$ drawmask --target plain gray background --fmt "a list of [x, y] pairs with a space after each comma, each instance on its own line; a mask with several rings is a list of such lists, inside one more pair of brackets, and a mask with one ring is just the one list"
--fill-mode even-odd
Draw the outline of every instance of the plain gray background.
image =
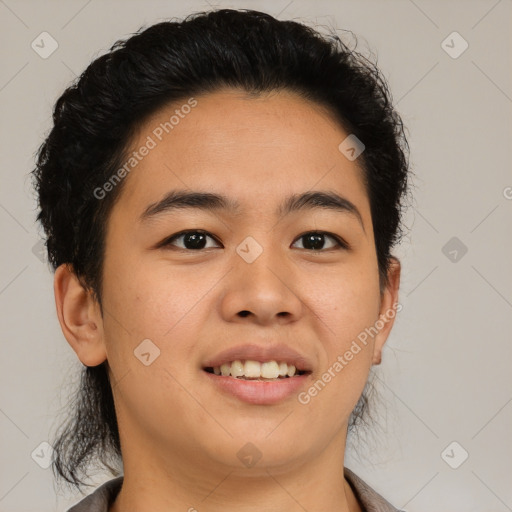
[[[41, 256], [30, 177], [35, 152], [50, 127], [52, 106], [69, 82], [116, 41], [153, 22], [215, 7], [254, 8], [281, 18], [341, 29], [351, 30], [359, 37], [359, 50], [372, 49], [390, 85], [395, 104], [408, 128], [415, 199], [405, 218], [409, 233], [395, 253], [402, 259], [403, 268], [400, 301], [403, 305], [388, 343], [376, 381], [381, 397], [374, 410], [380, 417], [371, 437], [359, 441], [359, 456], [350, 450], [345, 463], [392, 502], [408, 511], [512, 511], [512, 389], [511, 380], [512, 236], [511, 114], [512, 108], [512, 4], [511, 0], [453, 1], [317, 1], [286, 0], [225, 2], [127, 1], [28, 1], [0, 0], [2, 67], [0, 73], [1, 135], [1, 174], [0, 213], [2, 252], [0, 271], [0, 302], [2, 321], [0, 418], [1, 446], [0, 512], [64, 511], [83, 496], [56, 492], [50, 469], [43, 468], [49, 450], [44, 444], [56, 427], [72, 379], [82, 367], [62, 335], [55, 313], [51, 271]], [[46, 31], [59, 46], [50, 56], [40, 54], [51, 49], [51, 41]], [[110, 476], [97, 475], [97, 484]]]

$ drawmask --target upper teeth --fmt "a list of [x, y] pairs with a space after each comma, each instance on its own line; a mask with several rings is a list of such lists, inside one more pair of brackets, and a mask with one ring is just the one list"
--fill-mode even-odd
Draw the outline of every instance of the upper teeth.
[[216, 375], [237, 377], [260, 378], [259, 377], [273, 379], [286, 376], [291, 377], [296, 373], [296, 367], [283, 362], [278, 363], [274, 360], [262, 363], [252, 360], [247, 360], [244, 362], [236, 360], [230, 363], [225, 363], [220, 366], [214, 367], [213, 370]]

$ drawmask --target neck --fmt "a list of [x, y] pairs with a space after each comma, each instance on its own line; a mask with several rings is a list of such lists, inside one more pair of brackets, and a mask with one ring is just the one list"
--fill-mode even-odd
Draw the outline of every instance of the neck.
[[154, 512], [207, 512], [217, 512], [234, 509], [240, 512], [254, 512], [264, 510], [276, 512], [332, 511], [341, 512], [361, 512], [361, 508], [343, 474], [343, 464], [346, 436], [345, 431], [335, 436], [322, 452], [304, 461], [291, 463], [284, 466], [265, 464], [263, 458], [252, 468], [243, 468], [224, 465], [215, 460], [207, 459], [201, 454], [167, 453], [149, 442], [143, 443], [131, 436], [124, 437], [133, 442], [123, 443], [123, 454], [124, 476], [123, 486], [109, 512], [131, 512], [135, 510], [150, 510]]

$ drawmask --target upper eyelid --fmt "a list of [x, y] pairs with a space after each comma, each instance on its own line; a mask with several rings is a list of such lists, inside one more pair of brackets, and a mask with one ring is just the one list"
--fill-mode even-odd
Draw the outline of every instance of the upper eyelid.
[[185, 230], [177, 233], [166, 238], [163, 243], [168, 243], [174, 240], [190, 233], [201, 233], [206, 235], [213, 239], [218, 243], [220, 243], [214, 235], [207, 231], [199, 229], [192, 229], [188, 230]]
[[[311, 230], [303, 233], [299, 235], [295, 238], [294, 243], [304, 236], [311, 234], [320, 234], [330, 238], [334, 240], [338, 247], [345, 248], [349, 248], [348, 243], [344, 241], [344, 239], [339, 236], [326, 231], [318, 230]], [[321, 250], [320, 250], [312, 252], [326, 252]]]

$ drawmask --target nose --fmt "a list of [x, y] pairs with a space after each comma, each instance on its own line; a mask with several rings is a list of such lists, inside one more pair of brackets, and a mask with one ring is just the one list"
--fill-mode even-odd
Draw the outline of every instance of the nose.
[[221, 300], [221, 314], [226, 321], [233, 322], [252, 322], [259, 325], [286, 324], [297, 321], [303, 313], [305, 307], [299, 296], [300, 292], [297, 288], [297, 276], [285, 261], [282, 254], [272, 253], [270, 249], [265, 249], [255, 261], [248, 263], [235, 254], [234, 259], [235, 268], [229, 273], [224, 283], [225, 288]]

